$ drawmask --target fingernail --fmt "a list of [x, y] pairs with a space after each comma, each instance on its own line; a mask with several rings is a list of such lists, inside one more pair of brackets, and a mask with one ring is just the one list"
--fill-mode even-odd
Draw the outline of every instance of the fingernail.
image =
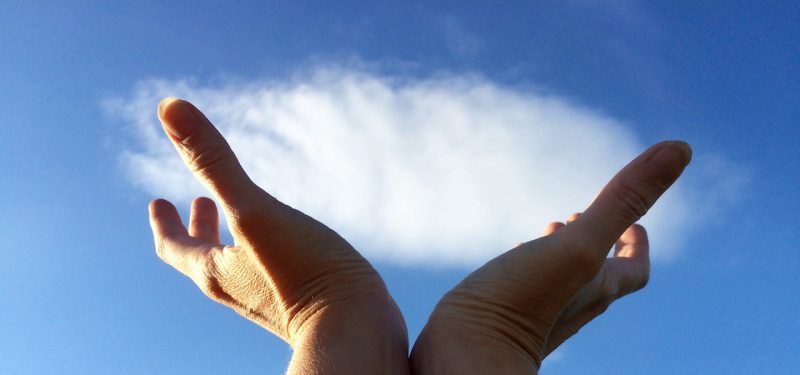
[[691, 146], [686, 142], [678, 140], [674, 141], [670, 141], [671, 145], [681, 149], [686, 164], [687, 164], [691, 161], [693, 152]]
[[158, 115], [165, 129], [175, 137], [181, 140], [185, 139], [196, 131], [198, 124], [197, 119], [192, 110], [191, 106], [188, 102], [172, 97], [166, 97], [159, 102], [158, 109]]
[[660, 144], [658, 148], [646, 161], [654, 179], [667, 186], [671, 185], [681, 174], [690, 161], [692, 156], [692, 152], [691, 148], [686, 142], [680, 141], [668, 141]]
[[679, 160], [683, 166], [687, 165], [692, 157], [692, 150], [689, 144], [683, 141], [667, 141], [662, 143], [656, 152], [646, 159], [648, 163], [661, 164], [671, 164]]

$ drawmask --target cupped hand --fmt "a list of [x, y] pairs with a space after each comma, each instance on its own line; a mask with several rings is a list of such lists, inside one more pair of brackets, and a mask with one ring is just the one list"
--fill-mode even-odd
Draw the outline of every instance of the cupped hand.
[[[485, 373], [524, 374], [535, 373], [546, 355], [602, 311], [614, 300], [641, 287], [646, 283], [649, 272], [646, 234], [640, 226], [634, 225], [679, 176], [691, 158], [691, 149], [684, 142], [663, 142], [652, 147], [635, 159], [613, 177], [584, 212], [566, 225], [551, 224], [545, 236], [523, 244], [495, 258], [471, 274], [442, 298], [416, 342], [411, 357], [412, 368], [416, 374], [481, 374]], [[617, 244], [614, 258], [606, 259], [608, 250]]]
[[403, 318], [377, 272], [353, 247], [335, 232], [307, 215], [280, 202], [254, 184], [245, 173], [223, 137], [197, 108], [185, 101], [167, 97], [159, 105], [159, 117], [168, 136], [186, 165], [220, 202], [235, 245], [220, 244], [218, 214], [214, 202], [207, 198], [194, 199], [187, 230], [174, 206], [165, 200], [155, 200], [150, 205], [150, 220], [159, 257], [195, 282], [206, 295], [287, 341], [295, 351], [289, 373], [407, 373], [407, 335]]
[[[547, 338], [543, 358], [547, 356], [565, 341], [576, 333], [584, 326], [596, 317], [605, 312], [611, 303], [624, 296], [643, 288], [648, 282], [650, 269], [648, 237], [644, 227], [634, 223], [627, 229], [615, 243], [613, 256], [605, 260], [599, 271], [592, 280], [581, 288], [564, 308], [555, 323]], [[550, 235], [566, 225], [560, 222], [549, 223], [544, 232], [545, 236]], [[581, 214], [575, 213], [567, 219], [566, 226], [576, 220]]]

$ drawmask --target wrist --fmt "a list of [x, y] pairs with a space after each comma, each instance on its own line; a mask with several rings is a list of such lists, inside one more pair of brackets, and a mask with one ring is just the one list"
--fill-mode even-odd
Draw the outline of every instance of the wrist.
[[291, 343], [294, 353], [289, 369], [288, 374], [359, 374], [363, 373], [408, 374], [408, 341], [406, 327], [401, 314], [394, 301], [387, 295], [369, 299], [368, 303], [359, 303], [353, 300], [342, 306], [326, 306], [317, 311], [305, 321], [302, 327], [292, 338]]
[[518, 343], [500, 329], [495, 330], [484, 325], [472, 325], [468, 321], [443, 319], [432, 316], [415, 343], [410, 358], [411, 372], [418, 375], [431, 374], [485, 374], [489, 373], [512, 374], [537, 374], [540, 362]]

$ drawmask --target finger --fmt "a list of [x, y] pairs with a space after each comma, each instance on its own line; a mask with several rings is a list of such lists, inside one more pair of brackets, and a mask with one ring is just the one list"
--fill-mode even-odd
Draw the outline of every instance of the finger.
[[638, 224], [633, 224], [620, 236], [615, 245], [614, 257], [624, 257], [649, 262], [649, 244], [647, 232], [644, 227]]
[[203, 114], [189, 102], [174, 98], [165, 98], [159, 103], [158, 114], [164, 128], [187, 166], [197, 178], [209, 188], [226, 206], [234, 208], [240, 207], [252, 201], [252, 197], [260, 191], [243, 170], [236, 157], [224, 138]]
[[642, 226], [634, 224], [625, 231], [616, 244], [615, 251], [615, 257], [606, 260], [601, 269], [592, 281], [582, 288], [564, 309], [558, 319], [548, 339], [545, 351], [546, 355], [562, 344], [565, 340], [577, 333], [579, 329], [604, 312], [611, 303], [644, 287], [649, 279], [649, 247], [646, 231]]
[[543, 236], [547, 236], [555, 232], [559, 229], [566, 225], [565, 224], [560, 222], [550, 222], [545, 228], [543, 232]]
[[601, 191], [589, 207], [570, 225], [561, 232], [570, 237], [579, 241], [583, 248], [596, 250], [598, 256], [605, 257], [606, 252], [626, 230], [630, 226], [642, 217], [656, 201], [677, 179], [691, 159], [691, 149], [686, 143], [679, 141], [667, 141], [654, 145], [631, 162], [615, 175]]
[[192, 237], [215, 244], [220, 244], [219, 231], [219, 216], [214, 201], [208, 198], [202, 197], [195, 199], [192, 203], [189, 226], [189, 233]]
[[567, 218], [566, 223], [569, 224], [573, 222], [579, 218], [581, 214], [576, 212], [572, 214]]
[[151, 226], [156, 244], [163, 238], [188, 235], [177, 210], [170, 202], [162, 199], [153, 200], [149, 205], [149, 217]]
[[634, 224], [625, 231], [618, 241], [615, 247], [615, 256], [607, 260], [604, 267], [607, 268], [606, 273], [612, 283], [615, 287], [615, 300], [643, 288], [647, 283], [649, 279], [650, 269], [649, 244], [646, 231], [642, 226]]
[[192, 238], [183, 225], [176, 209], [170, 202], [162, 199], [151, 201], [149, 206], [150, 222], [154, 237], [157, 255], [165, 262], [189, 277], [194, 278], [198, 273], [198, 267], [202, 265], [201, 259], [208, 246], [203, 246], [204, 241]]

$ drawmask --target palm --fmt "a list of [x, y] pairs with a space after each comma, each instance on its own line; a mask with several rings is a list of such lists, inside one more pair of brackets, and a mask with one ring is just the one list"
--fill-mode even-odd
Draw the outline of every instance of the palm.
[[[643, 227], [637, 225], [633, 225], [627, 229], [616, 243], [613, 257], [606, 260], [595, 277], [587, 284], [579, 290], [562, 311], [554, 325], [547, 339], [544, 355], [547, 356], [567, 339], [578, 332], [580, 328], [605, 311], [611, 303], [625, 295], [636, 291], [644, 287], [649, 279], [649, 246], [646, 233]], [[550, 223], [545, 229], [544, 235], [550, 235], [565, 225], [558, 222]], [[580, 214], [573, 214], [567, 221], [567, 225], [577, 219]]]
[[[606, 186], [582, 215], [571, 218], [566, 225], [553, 222], [546, 231], [545, 236], [521, 245], [494, 259], [471, 274], [447, 294], [436, 307], [412, 352], [412, 364], [420, 372], [479, 373], [487, 371], [498, 371], [506, 373], [530, 373], [539, 367], [543, 358], [605, 309], [612, 301], [644, 286], [650, 273], [646, 234], [642, 227], [633, 224], [646, 213], [664, 191], [676, 180], [690, 160], [690, 149], [683, 143], [665, 142], [652, 147], [623, 168]], [[614, 244], [615, 256], [607, 260], [608, 250]]]
[[[184, 226], [174, 206], [166, 200], [156, 200], [150, 204], [151, 220], [159, 256], [194, 281], [205, 294], [288, 341], [301, 330], [307, 321], [323, 312], [339, 316], [372, 310], [385, 311], [390, 316], [399, 316], [399, 311], [388, 293], [382, 280], [374, 268], [337, 233], [314, 219], [280, 202], [251, 182], [220, 135], [194, 107], [184, 102], [161, 113], [163, 121], [173, 127], [194, 126], [196, 135], [183, 137], [167, 132], [189, 168], [220, 199], [234, 242], [233, 247], [221, 244], [219, 234], [219, 216], [214, 202], [207, 198], [198, 198], [193, 202], [188, 228]], [[402, 318], [395, 321], [402, 326]], [[212, 148], [208, 142], [216, 142]]]

